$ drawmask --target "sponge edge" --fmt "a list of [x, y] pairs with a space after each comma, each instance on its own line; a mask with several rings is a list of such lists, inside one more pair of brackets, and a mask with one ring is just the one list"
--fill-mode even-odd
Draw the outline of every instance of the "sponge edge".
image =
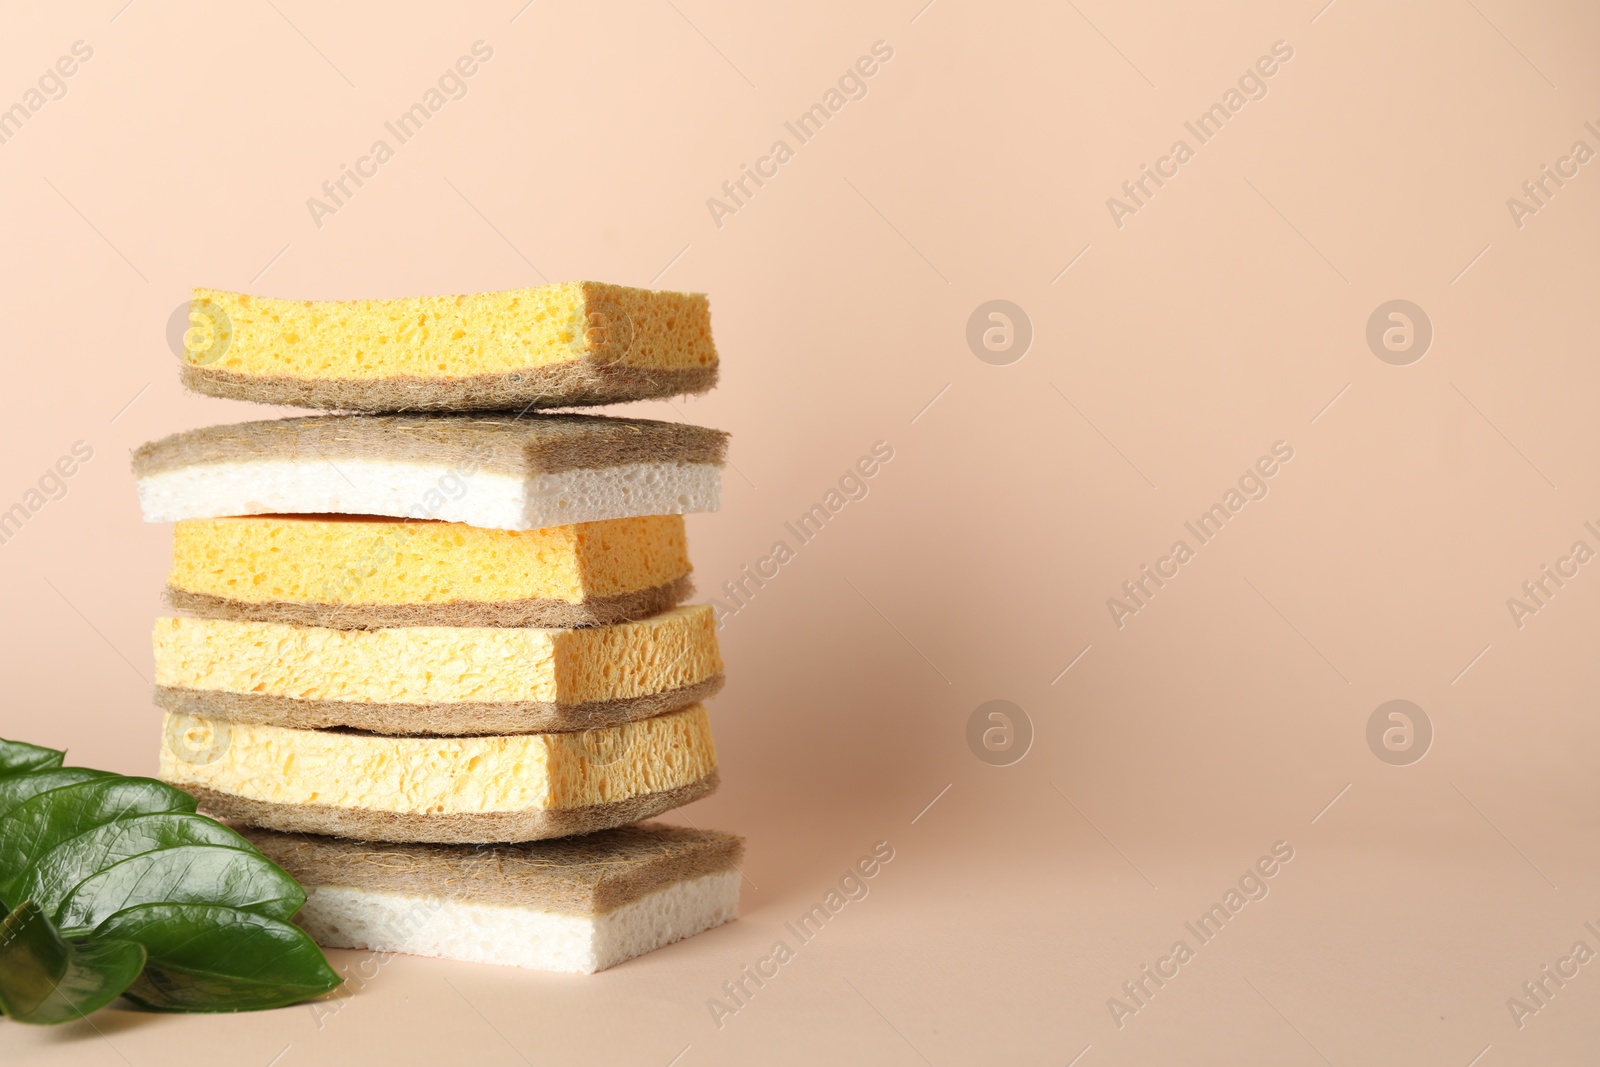
[[137, 480], [144, 521], [155, 523], [192, 519], [284, 513], [340, 513], [444, 520], [484, 528], [525, 531], [560, 525], [643, 516], [717, 511], [720, 507], [720, 470], [711, 464], [650, 462], [522, 476], [449, 466], [354, 459], [331, 464], [317, 459], [267, 460], [217, 463], [164, 471]]
[[440, 415], [428, 416], [331, 415], [268, 420], [190, 430], [139, 447], [132, 458], [144, 518], [147, 523], [272, 514], [332, 513], [442, 520], [486, 528], [524, 530], [591, 521], [718, 510], [728, 434], [690, 425], [586, 415]]
[[744, 840], [733, 833], [646, 822], [578, 837], [518, 844], [495, 844], [472, 848], [421, 844], [373, 844], [323, 836], [282, 833], [245, 826], [239, 829], [255, 846], [308, 887], [341, 886], [413, 896], [432, 896], [482, 904], [523, 906], [569, 914], [604, 914], [672, 882], [735, 868], [740, 863]]
[[711, 338], [709, 308], [704, 295], [645, 290], [592, 282], [578, 282], [472, 295], [345, 301], [298, 301], [196, 288], [191, 301], [191, 319], [206, 323], [205, 345], [184, 352], [183, 384], [207, 395], [265, 403], [348, 411], [498, 410], [603, 404], [707, 391], [716, 383], [718, 360]]
[[703, 778], [682, 787], [583, 808], [563, 809], [527, 809], [511, 812], [420, 814], [337, 807], [317, 804], [288, 804], [257, 800], [182, 782], [168, 780], [197, 798], [200, 810], [213, 816], [257, 827], [299, 834], [331, 835], [360, 841], [398, 843], [471, 844], [521, 843], [582, 835], [624, 826], [653, 817], [711, 795], [721, 782], [715, 769]]
[[738, 918], [740, 874], [731, 870], [664, 886], [606, 915], [569, 915], [535, 909], [456, 901], [434, 896], [413, 896], [344, 887], [307, 888], [305, 905], [295, 920], [318, 944], [328, 948], [363, 949], [556, 972], [592, 974]]
[[657, 718], [589, 731], [460, 738], [405, 738], [211, 721], [167, 714], [159, 760], [160, 778], [195, 795], [211, 813], [269, 829], [334, 834], [362, 840], [460, 843], [539, 840], [625, 825], [707, 796], [718, 784], [715, 749], [705, 708], [695, 705]]
[[188, 520], [177, 524], [166, 597], [172, 607], [204, 617], [360, 629], [400, 626], [567, 626], [612, 624], [653, 615], [685, 599], [691, 588], [683, 517], [663, 515], [517, 531], [488, 529], [456, 523], [353, 516], [270, 516]]
[[240, 621], [257, 621], [339, 629], [374, 629], [411, 626], [518, 627], [554, 628], [611, 625], [656, 615], [681, 603], [695, 591], [688, 575], [675, 580], [629, 592], [606, 596], [586, 596], [577, 601], [539, 597], [493, 601], [457, 600], [442, 604], [429, 602], [391, 604], [363, 602], [347, 603], [299, 600], [273, 601], [249, 600], [169, 586], [162, 597], [169, 608], [204, 618]]
[[377, 845], [333, 838], [240, 828], [248, 840], [305, 886], [308, 900], [296, 920], [325, 947], [368, 949], [556, 971], [592, 973], [737, 917], [743, 841], [737, 835], [645, 822], [576, 838], [518, 844], [471, 847], [407, 844]]
[[265, 622], [171, 617], [158, 619], [153, 636], [158, 701], [168, 709], [232, 721], [306, 728], [345, 727], [384, 734], [475, 735], [582, 729], [647, 719], [710, 695], [721, 687], [723, 668], [711, 606], [688, 604], [639, 620], [607, 626], [554, 629], [541, 628], [420, 626], [359, 630], [307, 627]]
[[722, 690], [725, 675], [718, 673], [695, 683], [639, 696], [564, 704], [551, 701], [456, 702], [440, 704], [407, 704], [304, 699], [261, 693], [236, 693], [157, 686], [153, 698], [159, 707], [175, 714], [211, 720], [275, 725], [299, 729], [346, 728], [384, 735], [475, 736], [592, 729], [652, 718], [708, 699]]

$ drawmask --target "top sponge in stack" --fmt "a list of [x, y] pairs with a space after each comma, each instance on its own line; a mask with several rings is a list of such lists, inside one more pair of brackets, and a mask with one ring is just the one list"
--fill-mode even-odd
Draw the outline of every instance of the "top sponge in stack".
[[591, 282], [574, 282], [480, 294], [349, 301], [307, 301], [259, 297], [196, 287], [191, 303], [191, 320], [206, 324], [183, 354], [182, 380], [190, 389], [214, 396], [278, 405], [362, 412], [504, 410], [597, 405], [709, 391], [716, 383], [718, 368], [706, 296], [634, 288]]

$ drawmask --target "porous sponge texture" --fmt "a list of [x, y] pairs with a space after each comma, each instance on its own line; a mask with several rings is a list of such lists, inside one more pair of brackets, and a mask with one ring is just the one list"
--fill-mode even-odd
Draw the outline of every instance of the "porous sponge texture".
[[157, 620], [153, 638], [157, 686], [315, 700], [407, 704], [522, 702], [569, 703], [637, 697], [695, 685], [723, 672], [711, 607], [691, 604], [645, 619], [609, 626], [561, 629], [521, 627], [399, 627], [368, 630], [347, 630], [252, 621], [166, 617]]
[[604, 914], [669, 884], [738, 868], [743, 852], [743, 839], [725, 832], [647, 822], [581, 836], [517, 844], [499, 844], [469, 848], [411, 843], [378, 845], [334, 837], [297, 835], [250, 828], [241, 831], [254, 845], [308, 889], [333, 886], [578, 915]]
[[576, 414], [448, 414], [422, 415], [318, 415], [212, 426], [177, 433], [141, 446], [133, 454], [133, 473], [140, 479], [180, 469], [276, 460], [294, 463], [309, 471], [332, 463], [373, 462], [440, 468], [466, 476], [482, 470], [522, 478], [583, 468], [594, 469], [644, 465], [725, 463], [728, 433], [681, 423]]
[[606, 365], [672, 370], [715, 367], [717, 357], [711, 334], [709, 308], [705, 295], [646, 290], [591, 282], [572, 282], [489, 293], [346, 301], [306, 301], [254, 296], [204, 288], [193, 290], [191, 310], [231, 331], [220, 345], [185, 352], [186, 363], [234, 374], [336, 380], [376, 380], [403, 376], [442, 379], [498, 374], [588, 360]]
[[614, 597], [677, 581], [691, 572], [682, 517], [652, 516], [550, 527], [531, 531], [494, 530], [447, 522], [386, 520], [381, 518], [275, 516], [182, 521], [176, 527], [169, 588], [254, 604], [305, 603], [336, 605], [447, 605], [541, 599], [576, 604], [593, 597]]
[[303, 805], [413, 815], [445, 815], [583, 809], [677, 789], [707, 778], [716, 769], [716, 756], [706, 709], [697, 703], [676, 712], [633, 723], [582, 732], [482, 737], [400, 738], [339, 731], [300, 730], [262, 724], [218, 723], [167, 714], [158, 775], [167, 782], [276, 805]]
[[448, 897], [410, 895], [339, 886], [308, 887], [306, 904], [295, 920], [320, 946], [398, 953], [557, 972], [591, 974], [737, 918], [741, 875], [733, 869], [668, 884], [609, 913], [603, 915], [555, 913], [530, 906], [516, 907], [472, 902]]

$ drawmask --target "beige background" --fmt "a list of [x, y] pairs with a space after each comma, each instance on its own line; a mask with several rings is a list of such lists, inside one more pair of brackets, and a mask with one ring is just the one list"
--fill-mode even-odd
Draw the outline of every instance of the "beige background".
[[[1177, 3], [740, 5], [700, 0], [403, 5], [104, 3], [8, 6], [0, 46], [0, 105], [10, 105], [80, 39], [94, 54], [0, 151], [8, 414], [0, 423], [0, 507], [18, 500], [79, 439], [95, 456], [0, 552], [5, 694], [0, 733], [69, 748], [77, 762], [149, 773], [158, 746], [148, 647], [171, 531], [140, 524], [126, 457], [139, 442], [192, 426], [261, 416], [264, 409], [183, 395], [163, 331], [190, 284], [317, 298], [470, 291], [581, 277], [709, 292], [725, 371], [713, 396], [628, 409], [734, 432], [724, 511], [691, 519], [691, 546], [705, 593], [753, 562], [877, 440], [895, 459], [722, 630], [732, 682], [714, 705], [725, 787], [676, 817], [749, 835], [745, 913], [740, 922], [590, 979], [338, 952], [361, 991], [338, 1008], [190, 1019], [108, 1011], [89, 1025], [38, 1033], [0, 1022], [0, 1049], [38, 1063], [802, 1063], [1573, 1064], [1594, 1062], [1600, 966], [1592, 962], [1519, 1030], [1505, 1002], [1600, 924], [1595, 705], [1600, 574], [1589, 564], [1519, 629], [1505, 603], [1600, 521], [1594, 302], [1600, 163], [1589, 163], [1519, 229], [1505, 202], [1581, 139], [1600, 151], [1599, 13], [1586, 4], [1466, 0]], [[1105, 603], [1279, 440], [1295, 458], [1121, 630]], [[880, 839], [897, 858], [741, 1010], [717, 1027], [707, 1003]], [[1280, 839], [1295, 859], [1120, 1030], [1106, 1005]], [[1156, 159], [1277, 40], [1294, 58], [1121, 229], [1105, 201]], [[480, 39], [494, 57], [320, 229], [305, 204]], [[1391, 298], [1415, 301], [1433, 322], [1432, 348], [1409, 367], [1380, 362], [1364, 340], [1368, 315]], [[1004, 367], [979, 361], [964, 340], [969, 315], [996, 297], [1023, 307], [1035, 334], [1025, 358]], [[1364, 739], [1372, 709], [1400, 697], [1422, 706], [1436, 734], [1423, 761], [1387, 766]], [[996, 697], [1024, 708], [1036, 737], [1020, 763], [990, 767], [967, 748], [968, 716]], [[783, 130], [880, 39], [894, 55], [809, 144]], [[782, 136], [795, 156], [719, 229], [705, 201]]]

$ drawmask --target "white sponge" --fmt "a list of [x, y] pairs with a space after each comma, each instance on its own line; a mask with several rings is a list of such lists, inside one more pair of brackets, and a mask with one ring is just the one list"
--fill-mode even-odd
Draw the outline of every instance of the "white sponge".
[[133, 462], [145, 521], [166, 522], [242, 515], [332, 513], [445, 520], [485, 528], [520, 530], [638, 516], [713, 511], [720, 505], [720, 469], [725, 459], [727, 434], [683, 424], [593, 416], [536, 414], [521, 416], [314, 416], [212, 427], [180, 433], [137, 449]]
[[245, 515], [326, 513], [436, 519], [492, 529], [529, 530], [561, 525], [651, 515], [709, 512], [720, 508], [720, 469], [707, 463], [636, 463], [598, 470], [581, 469], [526, 476], [434, 465], [359, 460], [332, 462], [316, 460], [263, 460], [178, 468], [139, 478], [138, 487], [144, 521], [154, 523]]
[[732, 834], [652, 823], [641, 823], [595, 833], [521, 844], [497, 844], [472, 847], [413, 844], [374, 844], [311, 834], [288, 834], [241, 826], [241, 833], [304, 885], [308, 900], [295, 920], [322, 946], [412, 954], [569, 973], [593, 973], [737, 918], [743, 840]]
[[741, 875], [730, 870], [662, 887], [607, 914], [569, 914], [523, 906], [476, 903], [433, 896], [417, 896], [345, 887], [308, 888], [306, 904], [296, 920], [318, 944], [331, 948], [365, 949], [548, 971], [591, 974], [737, 918]]

